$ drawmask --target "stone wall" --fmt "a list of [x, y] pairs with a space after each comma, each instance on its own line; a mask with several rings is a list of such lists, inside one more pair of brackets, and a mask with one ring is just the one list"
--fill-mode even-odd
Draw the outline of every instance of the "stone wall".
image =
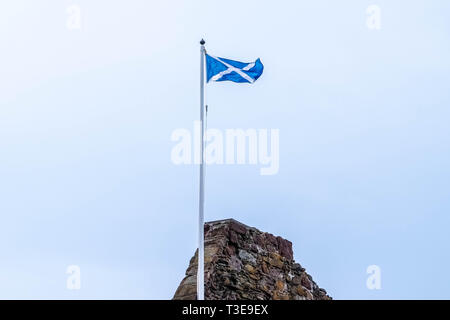
[[[205, 300], [239, 300], [243, 299], [262, 300], [326, 300], [331, 299], [324, 289], [319, 288], [312, 278], [299, 263], [295, 263], [293, 259], [292, 242], [245, 225], [232, 219], [209, 222], [205, 224]], [[184, 278], [177, 289], [173, 299], [192, 300], [196, 299], [197, 251], [189, 265]]]

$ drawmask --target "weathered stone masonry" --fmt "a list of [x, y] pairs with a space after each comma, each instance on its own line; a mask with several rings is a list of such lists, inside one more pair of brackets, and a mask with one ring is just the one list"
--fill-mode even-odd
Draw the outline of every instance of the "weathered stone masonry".
[[[239, 300], [243, 299], [262, 300], [326, 300], [331, 299], [324, 289], [319, 288], [312, 278], [299, 263], [295, 263], [293, 259], [292, 242], [245, 225], [232, 219], [209, 222], [205, 224], [205, 300]], [[174, 299], [196, 299], [197, 251], [191, 261], [184, 277], [175, 293]]]

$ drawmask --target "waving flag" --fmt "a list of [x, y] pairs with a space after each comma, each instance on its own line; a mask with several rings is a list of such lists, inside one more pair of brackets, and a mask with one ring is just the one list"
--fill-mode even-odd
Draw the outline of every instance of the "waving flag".
[[207, 82], [212, 81], [231, 81], [241, 83], [252, 83], [258, 79], [261, 75], [263, 71], [264, 67], [259, 58], [254, 62], [249, 63], [245, 63], [228, 59], [222, 58], [217, 57], [206, 54], [206, 64]]
[[201, 129], [199, 137], [200, 139], [200, 158], [199, 195], [198, 236], [199, 246], [198, 244], [197, 283], [197, 300], [204, 300], [204, 280], [205, 276], [204, 267], [204, 227], [205, 171], [204, 161], [205, 157], [204, 151], [205, 147], [206, 126], [205, 116], [207, 117], [208, 108], [205, 104], [205, 74], [206, 76], [206, 81], [230, 81], [240, 83], [253, 83], [262, 75], [264, 67], [259, 58], [255, 62], [245, 63], [228, 59], [213, 56], [206, 53], [205, 42], [202, 38], [200, 42], [200, 116]]

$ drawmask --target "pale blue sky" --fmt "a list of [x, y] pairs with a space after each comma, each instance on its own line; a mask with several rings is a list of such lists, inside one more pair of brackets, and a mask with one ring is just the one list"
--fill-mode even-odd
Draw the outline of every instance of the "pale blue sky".
[[[0, 3], [0, 298], [116, 298], [171, 299], [196, 247], [198, 168], [194, 166], [174, 166], [170, 160], [172, 130], [191, 127], [198, 116], [199, 39], [205, 37], [209, 53], [246, 62], [260, 57], [265, 66], [264, 75], [253, 85], [221, 83], [208, 84], [209, 126], [219, 128], [280, 128], [280, 171], [275, 176], [260, 176], [258, 166], [210, 166], [207, 173], [206, 220], [232, 218], [293, 241], [295, 259], [336, 299], [449, 298], [450, 125], [450, 2], [442, 0], [348, 1], [171, 1], [43, 1], [14, 0]], [[379, 264], [382, 274], [382, 290], [366, 289], [366, 266]], [[366, 26], [366, 8], [373, 3], [381, 7], [381, 31], [371, 31]], [[66, 266], [75, 264], [81, 267], [81, 290], [66, 290]], [[74, 3], [81, 7], [82, 30], [68, 30], [66, 8]]]

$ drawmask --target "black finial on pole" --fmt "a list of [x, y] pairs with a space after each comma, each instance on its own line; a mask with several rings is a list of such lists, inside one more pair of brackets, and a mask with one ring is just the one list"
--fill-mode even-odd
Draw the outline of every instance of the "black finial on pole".
[[205, 44], [205, 40], [202, 38], [200, 42], [201, 45], [204, 45]]

